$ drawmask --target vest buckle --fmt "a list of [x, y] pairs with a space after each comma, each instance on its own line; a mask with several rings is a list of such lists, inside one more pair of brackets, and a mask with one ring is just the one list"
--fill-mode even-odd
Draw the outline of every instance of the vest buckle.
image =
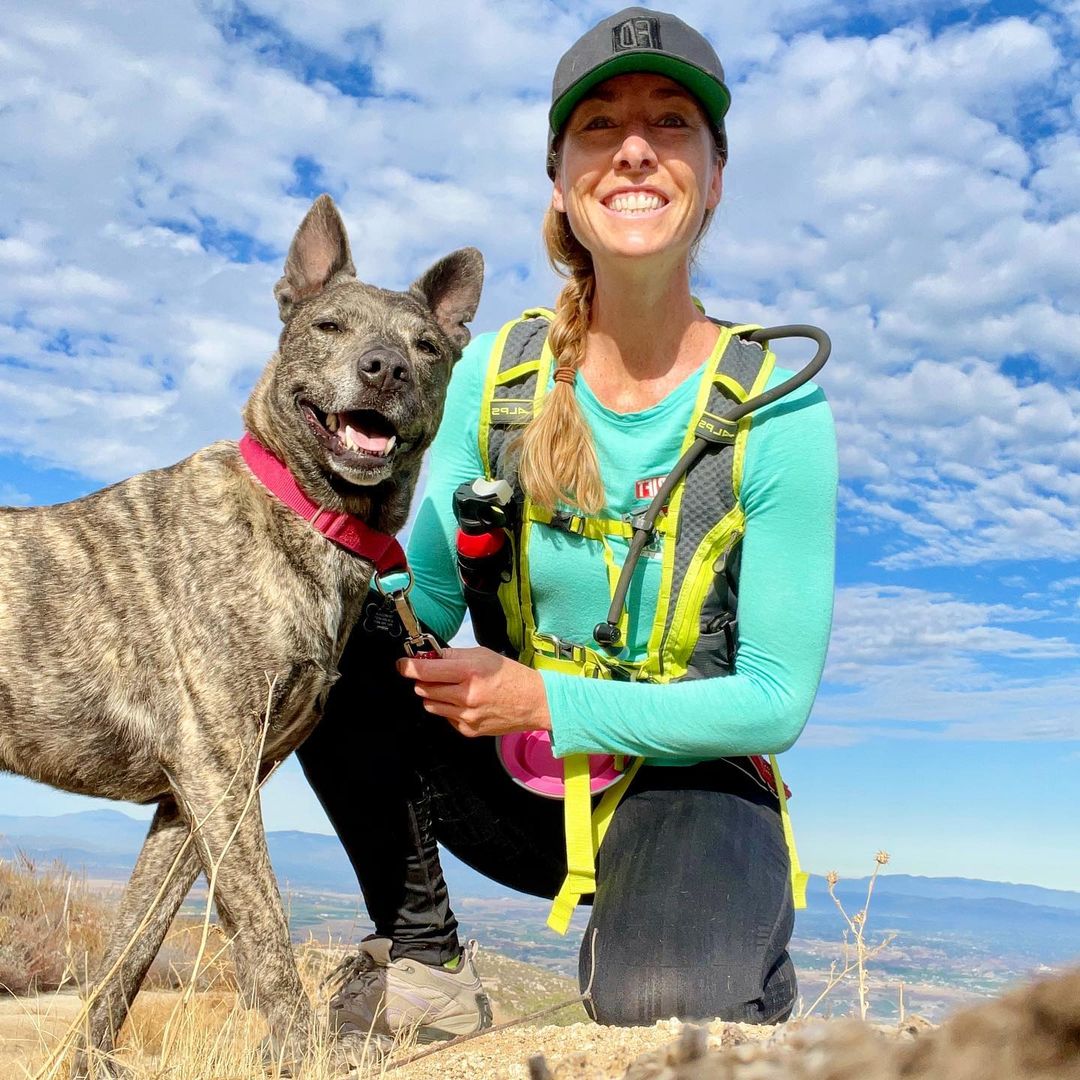
[[584, 665], [586, 658], [586, 653], [584, 647], [575, 643], [566, 641], [553, 634], [534, 632], [534, 639], [536, 643], [546, 647], [537, 651], [545, 652], [557, 659]]
[[553, 510], [549, 526], [572, 535], [583, 536], [586, 528], [585, 518], [581, 515], [562, 510]]

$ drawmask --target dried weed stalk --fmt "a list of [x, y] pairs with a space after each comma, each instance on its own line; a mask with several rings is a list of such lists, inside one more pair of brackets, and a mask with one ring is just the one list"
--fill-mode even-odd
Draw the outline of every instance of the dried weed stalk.
[[860, 1014], [860, 1019], [865, 1020], [869, 1009], [869, 982], [868, 963], [889, 946], [896, 937], [895, 933], [886, 934], [878, 944], [869, 944], [866, 937], [869, 910], [876, 880], [881, 868], [889, 862], [890, 855], [882, 850], [875, 853], [875, 865], [868, 882], [866, 898], [862, 907], [850, 916], [835, 892], [835, 888], [840, 879], [837, 871], [829, 871], [826, 877], [829, 894], [847, 925], [843, 935], [843, 962], [841, 967], [834, 961], [830, 967], [830, 973], [825, 987], [804, 1015], [809, 1017], [830, 992], [852, 973], [856, 974]]

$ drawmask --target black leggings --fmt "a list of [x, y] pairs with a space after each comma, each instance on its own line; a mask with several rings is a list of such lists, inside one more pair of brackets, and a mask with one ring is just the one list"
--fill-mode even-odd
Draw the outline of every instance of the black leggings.
[[[643, 766], [619, 806], [598, 856], [596, 895], [585, 942], [597, 931], [592, 1014], [601, 1024], [650, 1025], [663, 1018], [713, 1018], [770, 1024], [786, 1018], [795, 1002], [796, 979], [787, 948], [793, 927], [789, 864], [775, 798], [744, 770], [745, 761], [723, 759], [689, 767]], [[551, 899], [566, 873], [562, 802], [538, 797], [512, 782], [495, 756], [494, 739], [465, 739], [444, 720], [425, 713], [409, 682], [392, 669], [401, 648], [384, 635], [359, 629], [352, 635], [322, 721], [298, 752], [302, 766], [349, 855], [378, 934], [394, 939], [394, 954], [436, 964], [452, 959], [459, 951], [457, 931], [438, 857], [437, 840], [477, 871], [515, 890]], [[581, 986], [589, 981], [590, 951], [583, 943], [579, 964]]]

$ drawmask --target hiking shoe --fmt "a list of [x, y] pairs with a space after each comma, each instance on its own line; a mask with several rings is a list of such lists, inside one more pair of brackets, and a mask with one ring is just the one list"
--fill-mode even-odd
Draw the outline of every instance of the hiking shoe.
[[491, 1003], [483, 988], [473, 960], [479, 945], [474, 939], [468, 942], [454, 969], [430, 966], [409, 958], [391, 959], [392, 940], [385, 938], [372, 938], [361, 942], [359, 954], [347, 957], [327, 979], [337, 983], [329, 1004], [331, 1029], [340, 1036], [356, 1035], [389, 1037], [414, 1031], [417, 1043], [429, 1043], [474, 1033], [492, 1025]]

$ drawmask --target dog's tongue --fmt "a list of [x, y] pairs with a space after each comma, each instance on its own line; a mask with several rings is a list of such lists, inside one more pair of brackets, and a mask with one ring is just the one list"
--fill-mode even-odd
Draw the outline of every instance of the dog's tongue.
[[364, 450], [382, 454], [386, 453], [389, 441], [389, 436], [377, 434], [371, 434], [357, 427], [353, 423], [347, 422], [345, 426], [346, 439], [351, 439], [354, 445]]

